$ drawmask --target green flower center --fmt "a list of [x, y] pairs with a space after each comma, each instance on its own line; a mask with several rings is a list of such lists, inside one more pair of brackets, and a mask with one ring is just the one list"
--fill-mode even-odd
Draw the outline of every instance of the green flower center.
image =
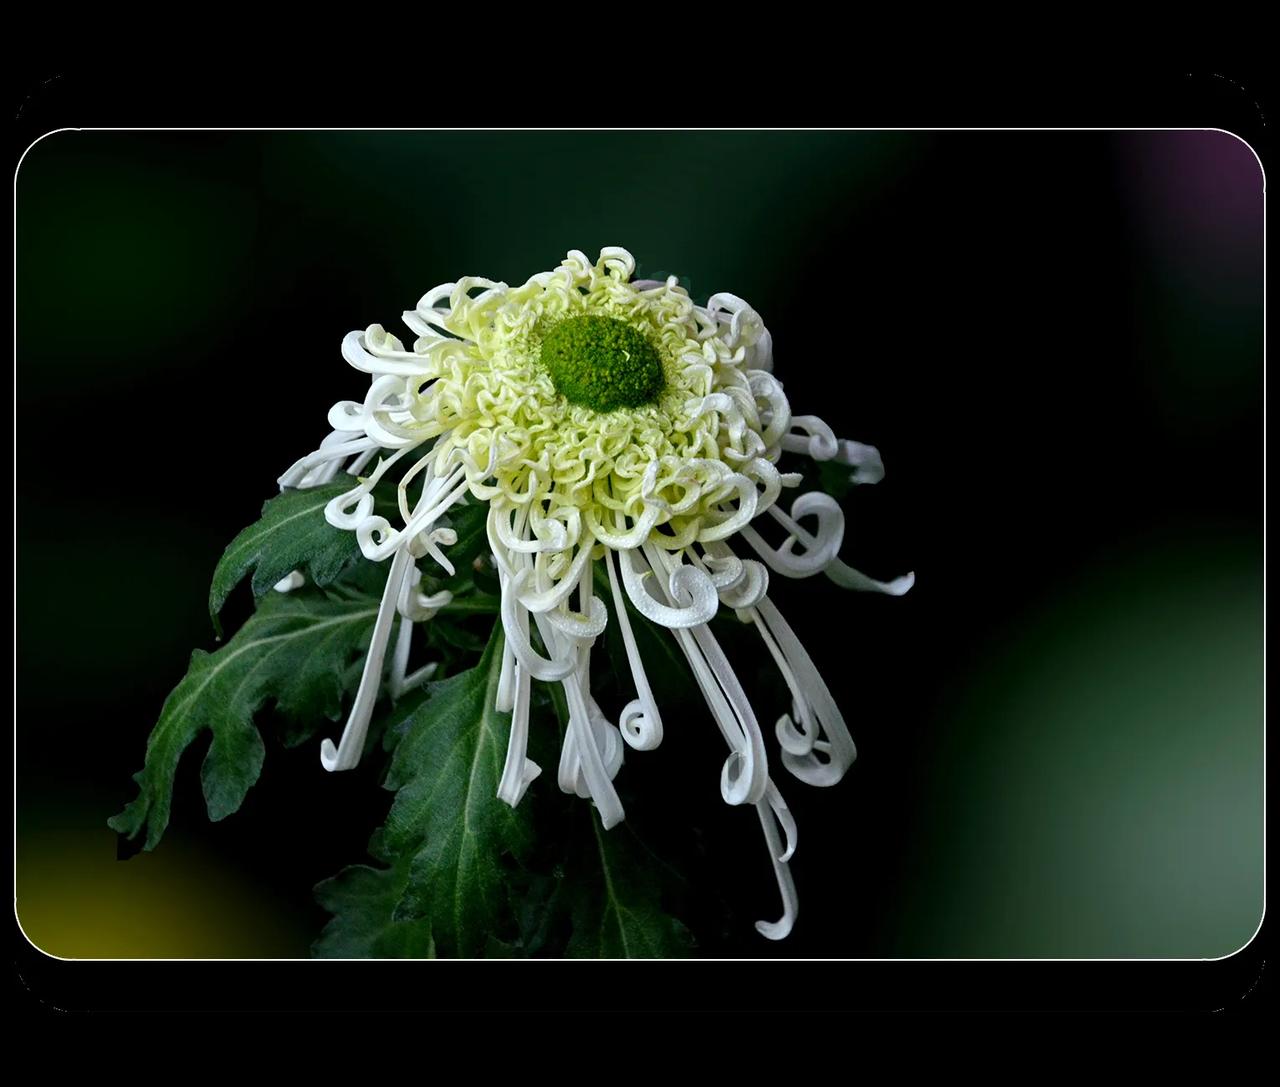
[[582, 315], [561, 320], [542, 339], [540, 362], [549, 372], [557, 391], [569, 401], [602, 413], [624, 408], [636, 408], [656, 401], [665, 384], [665, 376], [659, 352], [642, 333], [621, 319], [597, 315]]

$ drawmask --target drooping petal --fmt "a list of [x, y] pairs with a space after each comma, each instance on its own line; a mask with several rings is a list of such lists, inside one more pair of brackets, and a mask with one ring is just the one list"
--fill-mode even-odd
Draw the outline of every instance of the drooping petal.
[[559, 658], [542, 656], [533, 647], [528, 638], [527, 619], [529, 612], [519, 601], [519, 587], [516, 582], [524, 580], [529, 574], [529, 570], [521, 570], [513, 580], [508, 581], [504, 575], [500, 575], [501, 587], [500, 614], [506, 638], [518, 662], [530, 676], [546, 681], [565, 679], [578, 667], [575, 656], [571, 653]]
[[765, 595], [751, 611], [751, 615], [784, 677], [792, 696], [801, 729], [785, 715], [778, 723], [778, 737], [783, 750], [782, 763], [793, 775], [812, 785], [828, 786], [840, 781], [856, 758], [856, 748], [839, 708], [805, 648], [771, 600]]
[[[772, 790], [771, 795], [755, 805], [765, 837], [783, 904], [783, 916], [776, 922], [757, 921], [755, 928], [765, 937], [772, 940], [780, 940], [790, 935], [798, 915], [798, 897], [793, 879], [787, 862], [794, 850], [794, 842], [784, 847], [779, 835], [779, 823], [790, 831], [794, 832], [794, 823], [787, 824], [780, 813], [788, 811], [776, 790]], [[792, 839], [792, 833], [788, 833], [788, 838]]]
[[894, 596], [902, 596], [913, 587], [915, 582], [914, 572], [910, 572], [887, 582], [875, 580], [835, 559], [823, 572], [835, 583], [841, 587], [858, 591], [878, 592]]
[[[609, 750], [607, 738], [594, 722], [583, 693], [581, 675], [572, 672], [561, 680], [568, 705], [570, 719], [560, 766], [559, 781], [562, 791], [578, 793], [580, 785], [596, 804], [604, 829], [610, 829], [626, 816], [612, 782], [610, 772], [606, 765], [606, 757], [616, 753]], [[540, 614], [534, 617], [544, 641], [558, 652], [566, 651], [561, 637]], [[619, 756], [615, 765], [622, 763]]]
[[[541, 767], [527, 757], [530, 692], [530, 678], [528, 672], [513, 662], [514, 692], [511, 705], [512, 721], [503, 773], [498, 786], [497, 796], [512, 807], [518, 805], [529, 785], [541, 772]], [[504, 647], [504, 673], [508, 658]], [[501, 694], [497, 709], [503, 710]], [[527, 625], [528, 619], [526, 612], [522, 620]]]
[[[804, 578], [820, 573], [836, 560], [844, 536], [844, 514], [835, 500], [822, 492], [809, 492], [796, 498], [792, 505], [792, 515], [787, 514], [777, 505], [769, 507], [768, 514], [784, 526], [790, 534], [778, 548], [771, 548], [753, 527], [747, 526], [741, 534], [772, 569], [789, 577]], [[811, 533], [799, 524], [799, 519], [812, 514], [817, 518], [817, 532]], [[796, 553], [796, 543], [803, 545], [804, 551]]]
[[836, 461], [852, 468], [851, 481], [856, 484], [875, 484], [885, 477], [884, 463], [877, 448], [860, 442], [837, 438], [831, 428], [817, 416], [792, 416], [789, 430], [781, 439], [782, 449], [803, 453], [818, 461]]
[[403, 581], [411, 566], [411, 558], [406, 548], [395, 553], [391, 564], [354, 703], [338, 745], [325, 738], [321, 748], [321, 763], [327, 771], [348, 770], [358, 765], [381, 680], [382, 668], [391, 627]]
[[[641, 555], [635, 551], [624, 551], [619, 556], [623, 584], [633, 605], [645, 618], [669, 629], [685, 628], [704, 624], [712, 618], [718, 609], [718, 598], [714, 584], [706, 574], [691, 566], [682, 564], [669, 571], [655, 549], [645, 548], [642, 552], [651, 569], [642, 572], [636, 567]], [[666, 600], [681, 602], [679, 607], [660, 602], [646, 589], [646, 580], [653, 580]]]
[[612, 553], [606, 551], [605, 562], [611, 587], [615, 616], [623, 639], [637, 697], [625, 706], [619, 720], [620, 732], [629, 745], [639, 750], [651, 750], [659, 746], [663, 737], [663, 723], [646, 675], [619, 586]]

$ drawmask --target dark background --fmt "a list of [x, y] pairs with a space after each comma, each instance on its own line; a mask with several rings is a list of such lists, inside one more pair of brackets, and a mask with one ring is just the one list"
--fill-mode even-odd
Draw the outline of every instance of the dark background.
[[[888, 478], [851, 496], [844, 558], [878, 577], [915, 569], [918, 585], [902, 600], [837, 593], [825, 581], [775, 582], [774, 595], [826, 676], [859, 744], [859, 762], [837, 789], [820, 792], [777, 776], [799, 822], [800, 924], [781, 947], [756, 938], [749, 922], [778, 912], [755, 815], [719, 806], [711, 718], [670, 723], [662, 751], [628, 756], [629, 809], [686, 804], [709, 844], [736, 954], [830, 957], [1219, 957], [1251, 937], [1262, 912], [1262, 175], [1253, 152], [1227, 133], [1190, 132], [54, 133], [29, 150], [17, 178], [18, 915], [29, 938], [60, 957], [302, 956], [323, 921], [309, 887], [355, 860], [387, 804], [373, 770], [325, 775], [315, 747], [269, 752], [263, 778], [239, 815], [211, 827], [201, 810], [197, 749], [184, 761], [170, 834], [155, 853], [120, 862], [105, 820], [129, 799], [148, 731], [194, 646], [213, 647], [205, 604], [208, 579], [225, 543], [254, 517], [280, 471], [324, 436], [326, 408], [363, 387], [337, 351], [343, 333], [378, 320], [391, 329], [427, 288], [467, 273], [520, 282], [575, 248], [630, 247], [645, 270], [683, 274], [698, 297], [729, 289], [763, 313], [792, 406], [883, 450]], [[675, 759], [707, 793], [674, 797], [659, 786]]]

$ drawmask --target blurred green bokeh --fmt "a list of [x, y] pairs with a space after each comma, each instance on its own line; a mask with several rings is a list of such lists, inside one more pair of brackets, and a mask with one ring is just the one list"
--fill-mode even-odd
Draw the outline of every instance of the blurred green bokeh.
[[1217, 958], [1234, 952], [1251, 940], [1263, 914], [1263, 687], [1261, 579], [1256, 555], [1206, 540], [1175, 542], [1156, 539], [1140, 553], [1116, 552], [1114, 562], [1037, 603], [980, 650], [986, 665], [942, 705], [918, 850], [909, 860], [913, 889], [905, 904], [894, 951], [905, 956]]
[[60, 958], [242, 958], [305, 957], [314, 934], [304, 931], [300, 922], [233, 867], [203, 852], [198, 843], [178, 836], [173, 848], [136, 857], [128, 865], [117, 860], [115, 834], [103, 826], [92, 830], [101, 812], [69, 813], [65, 810], [47, 818], [49, 823], [67, 823], [69, 814], [77, 815], [73, 829], [35, 829], [23, 835], [18, 849], [16, 912], [25, 935], [42, 952]]

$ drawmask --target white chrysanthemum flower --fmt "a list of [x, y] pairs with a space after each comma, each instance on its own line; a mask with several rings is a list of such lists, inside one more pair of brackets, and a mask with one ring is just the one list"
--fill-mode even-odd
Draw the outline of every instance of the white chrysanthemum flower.
[[[757, 717], [708, 623], [722, 604], [755, 626], [790, 690], [793, 709], [774, 726], [783, 768], [811, 785], [839, 782], [855, 758], [855, 744], [817, 668], [768, 594], [769, 570], [794, 578], [823, 573], [841, 587], [900, 594], [912, 587], [913, 574], [883, 584], [839, 561], [845, 519], [837, 502], [822, 492], [801, 494], [784, 510], [782, 494], [801, 480], [775, 467], [785, 450], [849, 466], [855, 483], [877, 483], [884, 471], [876, 448], [840, 439], [816, 416], [794, 416], [772, 369], [771, 336], [757, 312], [734, 294], [717, 294], [698, 307], [675, 281], [631, 281], [635, 261], [625, 249], [610, 247], [594, 265], [579, 251], [517, 288], [474, 276], [430, 290], [403, 319], [417, 337], [410, 351], [378, 324], [346, 336], [342, 355], [373, 378], [363, 402], [339, 402], [328, 415], [334, 433], [281, 477], [281, 486], [304, 487], [330, 482], [344, 465], [352, 476], [364, 471], [379, 451], [390, 450], [357, 485], [326, 508], [329, 523], [355, 532], [368, 560], [392, 560], [360, 687], [339, 744], [323, 744], [322, 761], [329, 771], [352, 768], [362, 752], [396, 612], [402, 616], [390, 670], [393, 695], [430, 674], [405, 675], [414, 622], [429, 619], [450, 597], [423, 595], [418, 563], [428, 556], [452, 574], [445, 552], [456, 536], [439, 522], [468, 493], [488, 505], [488, 538], [500, 577], [505, 648], [496, 708], [512, 713], [509, 749], [497, 796], [514, 806], [542, 769], [526, 757], [531, 680], [562, 683], [571, 715], [557, 774], [561, 789], [593, 800], [607, 829], [625, 817], [613, 784], [627, 746], [643, 752], [660, 744], [664, 730], [621, 597], [676, 637], [730, 751], [719, 783], [726, 803], [757, 807], [783, 899], [783, 918], [756, 926], [769, 939], [789, 934], [798, 905], [787, 863], [796, 846], [796, 825], [770, 775], [766, 741]], [[591, 648], [613, 611], [625, 643], [636, 694], [614, 725], [593, 699], [588, 678]], [[396, 525], [374, 512], [373, 488], [403, 464]], [[605, 564], [613, 608], [593, 594], [593, 563]], [[772, 547], [752, 524], [758, 517], [775, 520], [786, 535]], [[736, 536], [761, 559], [740, 558], [728, 544]], [[530, 640], [530, 619], [539, 631], [543, 653]]]

